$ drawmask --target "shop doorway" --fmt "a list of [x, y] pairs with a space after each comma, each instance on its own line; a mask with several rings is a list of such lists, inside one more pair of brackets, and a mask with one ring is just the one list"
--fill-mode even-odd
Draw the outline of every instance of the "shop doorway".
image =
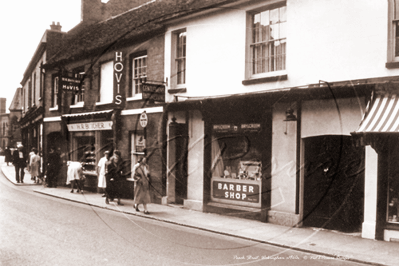
[[174, 122], [169, 125], [170, 140], [169, 143], [169, 153], [171, 172], [175, 179], [175, 203], [179, 204], [183, 204], [185, 199], [187, 198], [187, 174], [188, 176], [187, 167], [188, 143], [188, 128], [186, 124], [182, 124]]
[[346, 232], [360, 232], [363, 219], [364, 193], [364, 156], [365, 152], [363, 147], [354, 147], [350, 136], [329, 135], [323, 136], [312, 137], [304, 139], [304, 158], [305, 162], [304, 181], [303, 222], [304, 226], [318, 227]]

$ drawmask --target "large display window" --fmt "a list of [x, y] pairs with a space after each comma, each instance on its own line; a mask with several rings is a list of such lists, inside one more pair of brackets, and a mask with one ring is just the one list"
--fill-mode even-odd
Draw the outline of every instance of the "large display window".
[[262, 146], [262, 129], [260, 123], [240, 124], [214, 124], [212, 130], [212, 169], [211, 200], [216, 202], [255, 207], [261, 207], [262, 181]]

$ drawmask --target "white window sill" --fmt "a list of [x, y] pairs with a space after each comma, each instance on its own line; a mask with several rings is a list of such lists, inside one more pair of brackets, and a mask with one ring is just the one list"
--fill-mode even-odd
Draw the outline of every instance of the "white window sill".
[[254, 79], [263, 78], [272, 77], [276, 76], [287, 75], [287, 71], [285, 70], [281, 70], [279, 71], [275, 71], [264, 73], [257, 74], [251, 75], [252, 76], [248, 79]]
[[113, 102], [96, 102], [96, 106], [101, 105], [113, 104], [111, 103]]
[[58, 111], [58, 104], [57, 106], [50, 108], [49, 107], [49, 111]]
[[141, 94], [137, 94], [132, 97], [130, 97], [125, 100], [130, 101], [142, 100], [142, 94], [140, 93]]
[[78, 102], [77, 104], [69, 106], [71, 107], [69, 108], [82, 108], [84, 106], [84, 102]]

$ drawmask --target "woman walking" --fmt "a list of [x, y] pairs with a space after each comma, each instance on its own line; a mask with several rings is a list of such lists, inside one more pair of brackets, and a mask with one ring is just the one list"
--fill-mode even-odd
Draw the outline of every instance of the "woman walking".
[[147, 204], [150, 203], [150, 190], [149, 192], [150, 175], [149, 168], [146, 162], [146, 158], [144, 157], [135, 165], [133, 170], [134, 172], [135, 187], [134, 190], [134, 206], [135, 210], [139, 212], [140, 211], [138, 207], [139, 204], [143, 204], [145, 214], [149, 214], [148, 210], [147, 209]]
[[30, 172], [32, 180], [36, 183], [38, 183], [39, 182], [40, 170], [41, 157], [38, 154], [38, 150], [35, 148], [33, 148], [33, 154], [34, 155], [30, 156]]

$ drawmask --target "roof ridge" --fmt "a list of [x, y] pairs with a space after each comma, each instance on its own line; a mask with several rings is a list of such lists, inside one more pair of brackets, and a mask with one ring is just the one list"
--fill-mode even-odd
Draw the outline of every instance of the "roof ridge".
[[121, 16], [125, 14], [135, 10], [152, 3], [156, 2], [158, 0], [150, 0], [150, 1], [143, 4], [139, 6], [138, 6], [126, 11], [111, 17], [105, 20], [98, 22], [98, 24], [100, 24], [116, 18]]

